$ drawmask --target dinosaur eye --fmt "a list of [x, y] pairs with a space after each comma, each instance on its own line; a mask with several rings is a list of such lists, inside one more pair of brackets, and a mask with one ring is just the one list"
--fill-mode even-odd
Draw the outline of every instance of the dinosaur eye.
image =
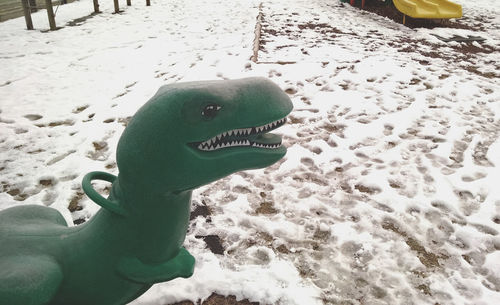
[[218, 105], [214, 104], [210, 104], [206, 106], [205, 107], [201, 113], [203, 117], [210, 119], [214, 118], [217, 114], [217, 113], [222, 107]]

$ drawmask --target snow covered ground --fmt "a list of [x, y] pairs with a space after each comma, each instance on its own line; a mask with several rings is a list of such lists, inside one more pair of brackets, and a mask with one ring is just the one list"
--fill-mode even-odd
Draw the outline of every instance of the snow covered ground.
[[[113, 14], [112, 1], [100, 1], [102, 13], [54, 32], [40, 32], [48, 27], [45, 10], [32, 16], [36, 31], [25, 31], [23, 17], [0, 23], [0, 209], [22, 204], [41, 204], [57, 208], [71, 224], [90, 218], [99, 208], [80, 191], [81, 178], [89, 171], [102, 170], [117, 174], [114, 149], [128, 118], [164, 84], [183, 81], [266, 76], [281, 86], [290, 96], [295, 106], [287, 125], [279, 129], [289, 149], [285, 159], [266, 169], [238, 173], [194, 191], [193, 210], [204, 212], [193, 220], [184, 246], [198, 259], [194, 277], [156, 285], [132, 305], [163, 304], [206, 298], [213, 292], [268, 304], [500, 304], [500, 187], [500, 88], [499, 77], [500, 9], [496, 0], [454, 1], [463, 5], [464, 28], [409, 29], [386, 18], [345, 5], [336, 0], [153, 1], [151, 8], [136, 0], [130, 8], [121, 0], [122, 14]], [[85, 0], [59, 7], [56, 19], [59, 26], [93, 12], [92, 1]], [[445, 43], [432, 36], [479, 36], [487, 40], [480, 43]], [[263, 25], [257, 64], [249, 59], [253, 54], [256, 21], [258, 14]], [[215, 254], [206, 247], [209, 241], [215, 253], [220, 240], [225, 254]]]

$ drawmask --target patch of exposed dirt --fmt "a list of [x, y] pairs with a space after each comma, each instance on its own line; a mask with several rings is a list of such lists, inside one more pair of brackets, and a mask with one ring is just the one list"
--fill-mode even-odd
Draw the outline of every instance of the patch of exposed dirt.
[[195, 303], [191, 301], [182, 301], [177, 303], [171, 304], [165, 304], [168, 305], [260, 305], [260, 303], [258, 302], [251, 302], [247, 299], [242, 300], [238, 301], [235, 296], [232, 295], [228, 296], [224, 296], [214, 293], [211, 294], [209, 298], [203, 301], [199, 300]]
[[208, 248], [212, 253], [216, 254], [223, 255], [225, 250], [222, 244], [221, 238], [217, 235], [209, 235], [203, 236], [197, 235], [196, 238], [200, 239], [200, 238], [204, 240]]
[[380, 193], [381, 191], [382, 190], [376, 187], [367, 186], [362, 184], [356, 184], [354, 188], [363, 193], [372, 194]]
[[94, 151], [90, 151], [87, 153], [87, 157], [93, 160], [101, 160], [107, 159], [106, 152], [107, 152], [109, 147], [108, 146], [107, 142], [103, 141], [95, 141], [91, 144], [93, 144]]
[[262, 202], [258, 208], [256, 209], [256, 213], [259, 214], [275, 214], [278, 212], [274, 207], [272, 202]]
[[[459, 63], [461, 68], [471, 73], [487, 78], [494, 78], [499, 76], [499, 73], [493, 72], [483, 72], [478, 69], [478, 59], [485, 54], [490, 54], [499, 51], [499, 48], [492, 47], [487, 45], [482, 45], [478, 46], [471, 43], [461, 43], [457, 45], [447, 45], [446, 48], [453, 50], [450, 52], [442, 52], [442, 45], [437, 45], [424, 40], [416, 40], [409, 38], [403, 37], [397, 42], [390, 42], [388, 45], [398, 50], [398, 52], [411, 53], [417, 53], [420, 55], [430, 59], [441, 59], [451, 64]], [[423, 59], [414, 59], [424, 66], [428, 66], [432, 64], [429, 60]], [[484, 62], [484, 64], [489, 64], [498, 68], [498, 65], [494, 62]]]
[[[263, 14], [261, 17], [261, 22], [262, 26], [259, 44], [259, 51], [265, 50], [265, 45], [269, 40], [266, 38], [273, 37], [285, 36], [293, 40], [300, 41], [300, 33], [307, 30], [311, 30], [321, 34], [323, 41], [335, 41], [335, 38], [339, 35], [350, 35], [357, 36], [357, 33], [345, 32], [326, 23], [322, 23], [314, 21], [315, 20], [303, 23], [288, 23], [283, 27], [275, 29], [270, 27]], [[284, 45], [282, 46], [276, 46], [276, 49], [289, 47], [295, 45]], [[307, 50], [302, 49], [303, 54], [307, 54]]]
[[285, 254], [289, 254], [291, 253], [289, 249], [288, 249], [286, 245], [283, 244], [279, 246], [275, 249], [280, 253]]
[[210, 222], [210, 217], [208, 217], [212, 214], [208, 206], [204, 205], [199, 205], [191, 212], [190, 216], [190, 220], [192, 220], [200, 216], [207, 219], [207, 222]]
[[[446, 47], [453, 49], [455, 53], [441, 52], [438, 46], [424, 40], [416, 40], [409, 38], [403, 38], [397, 43], [389, 43], [390, 46], [398, 49], [398, 52], [413, 53], [418, 50], [421, 55], [431, 58], [440, 58], [447, 61], [457, 62], [458, 61], [469, 61], [474, 54], [490, 54], [498, 51], [499, 50], [485, 45], [479, 47], [469, 43], [462, 43], [459, 45], [449, 45]], [[421, 46], [427, 46], [433, 49], [430, 51], [422, 50]]]
[[491, 79], [500, 77], [500, 74], [495, 72], [483, 72], [478, 69], [478, 67], [474, 66], [468, 66], [464, 67], [467, 71], [483, 77]]
[[73, 221], [74, 225], [78, 225], [82, 224], [86, 222], [86, 219], [84, 218], [80, 218], [78, 219], [77, 219]]
[[66, 126], [73, 126], [75, 122], [72, 120], [68, 119], [68, 120], [61, 121], [57, 121], [51, 122], [48, 124], [36, 124], [36, 126], [41, 128], [45, 127], [49, 127]]
[[82, 210], [82, 206], [79, 204], [82, 199], [83, 199], [84, 193], [81, 191], [77, 191], [72, 198], [68, 206], [69, 211], [72, 212]]
[[52, 186], [56, 183], [53, 179], [49, 178], [45, 179], [41, 179], [39, 180], [39, 184], [43, 186], [44, 187], [48, 187]]
[[77, 114], [82, 112], [88, 108], [90, 106], [88, 105], [84, 105], [79, 107], [78, 107], [72, 111], [73, 113]]
[[307, 22], [309, 23], [299, 24], [297, 26], [300, 30], [309, 29], [314, 30], [322, 34], [333, 34], [331, 33], [340, 34], [350, 34], [345, 32], [344, 32], [326, 23], [319, 23]]
[[441, 267], [439, 262], [439, 258], [445, 259], [446, 257], [436, 255], [436, 254], [427, 251], [424, 246], [421, 245], [418, 240], [410, 236], [405, 232], [401, 230], [399, 226], [393, 220], [387, 219], [382, 223], [382, 228], [393, 232], [399, 235], [404, 238], [406, 243], [410, 248], [411, 250], [416, 252], [419, 259], [422, 264], [428, 268], [437, 268]]
[[0, 193], [5, 192], [11, 196], [14, 200], [18, 201], [22, 201], [26, 200], [29, 196], [28, 194], [24, 193], [22, 189], [16, 187], [9, 184], [8, 182], [2, 181], [0, 184]]

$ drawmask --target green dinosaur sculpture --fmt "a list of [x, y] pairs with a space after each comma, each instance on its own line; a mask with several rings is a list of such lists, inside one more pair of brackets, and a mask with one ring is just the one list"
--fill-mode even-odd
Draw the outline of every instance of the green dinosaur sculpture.
[[[117, 150], [118, 177], [102, 172], [91, 172], [83, 178], [83, 189], [90, 198], [103, 207], [89, 221], [79, 226], [69, 227], [56, 209], [33, 205], [13, 207], [0, 212], [0, 305], [104, 305], [125, 304], [140, 296], [155, 283], [192, 275], [195, 259], [182, 247], [189, 221], [191, 192], [195, 188], [238, 171], [269, 166], [284, 156], [286, 149], [281, 143], [281, 137], [267, 133], [285, 123], [285, 117], [293, 107], [287, 95], [270, 81], [262, 78], [251, 78], [238, 80], [183, 83], [165, 86], [135, 114], [120, 138]], [[91, 185], [91, 180], [104, 180], [112, 183], [111, 193], [107, 199], [98, 194]]]

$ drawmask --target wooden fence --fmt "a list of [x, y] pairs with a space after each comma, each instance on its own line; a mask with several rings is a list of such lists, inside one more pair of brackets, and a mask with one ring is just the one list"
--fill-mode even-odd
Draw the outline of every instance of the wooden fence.
[[[19, 17], [23, 16], [23, 8], [21, 0], [0, 0], [0, 22]], [[34, 8], [32, 8], [31, 12], [36, 12], [38, 9], [45, 8], [45, 4], [44, 0], [29, 0], [30, 6]], [[67, 0], [67, 3], [69, 3], [77, 0]]]
[[[0, 0], [0, 22], [9, 19], [19, 17], [24, 15], [27, 29], [32, 30], [34, 29], [32, 20], [31, 13], [41, 9], [46, 9], [50, 27], [50, 30], [54, 30], [58, 29], [55, 22], [54, 5], [60, 5], [75, 1], [76, 0], [59, 0], [55, 2], [51, 0]], [[94, 13], [100, 13], [99, 8], [99, 0], [93, 0]], [[113, 0], [115, 13], [119, 13], [120, 11], [118, 0]], [[131, 6], [131, 0], [126, 0], [127, 6]], [[150, 7], [150, 0], [146, 0], [146, 5]]]

